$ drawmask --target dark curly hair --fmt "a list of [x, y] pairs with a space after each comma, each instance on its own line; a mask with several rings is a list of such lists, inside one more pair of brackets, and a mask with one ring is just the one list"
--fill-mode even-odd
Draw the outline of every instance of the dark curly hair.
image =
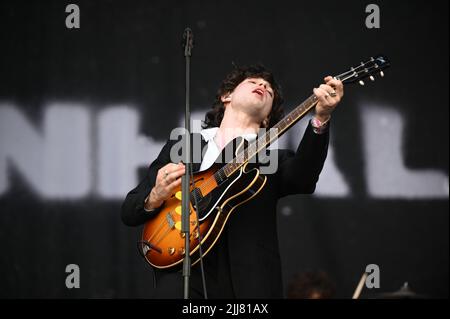
[[268, 117], [269, 122], [268, 123], [267, 128], [273, 127], [284, 115], [284, 111], [282, 107], [284, 100], [281, 88], [275, 80], [273, 75], [267, 68], [260, 64], [247, 66], [235, 67], [226, 77], [222, 82], [218, 90], [211, 110], [206, 113], [204, 122], [202, 126], [204, 129], [212, 127], [219, 127], [224, 115], [225, 108], [223, 102], [221, 101], [221, 97], [228, 93], [230, 93], [243, 81], [248, 78], [261, 78], [270, 83], [274, 93], [274, 97], [272, 107]]

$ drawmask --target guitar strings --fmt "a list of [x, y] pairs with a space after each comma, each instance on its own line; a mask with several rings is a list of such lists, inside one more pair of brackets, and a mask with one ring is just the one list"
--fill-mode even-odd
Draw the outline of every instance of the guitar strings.
[[159, 224], [157, 228], [152, 235], [152, 236], [147, 239], [148, 242], [152, 242], [151, 241], [160, 231], [165, 224], [167, 224], [167, 220], [165, 219], [164, 218], [160, 224]]

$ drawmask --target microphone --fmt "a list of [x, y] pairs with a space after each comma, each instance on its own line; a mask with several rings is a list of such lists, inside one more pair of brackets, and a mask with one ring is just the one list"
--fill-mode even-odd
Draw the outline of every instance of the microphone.
[[188, 27], [184, 30], [183, 37], [183, 41], [182, 45], [184, 49], [184, 53], [185, 57], [189, 57], [192, 55], [193, 41], [193, 34], [192, 30]]

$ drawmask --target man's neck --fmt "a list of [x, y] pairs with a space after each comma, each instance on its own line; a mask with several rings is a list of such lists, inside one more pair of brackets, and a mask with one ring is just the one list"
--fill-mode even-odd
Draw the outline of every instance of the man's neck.
[[225, 111], [224, 116], [218, 131], [215, 138], [216, 144], [221, 148], [222, 148], [235, 138], [246, 134], [257, 134], [260, 127], [260, 124], [247, 114], [242, 112], [236, 111], [229, 107], [227, 107]]

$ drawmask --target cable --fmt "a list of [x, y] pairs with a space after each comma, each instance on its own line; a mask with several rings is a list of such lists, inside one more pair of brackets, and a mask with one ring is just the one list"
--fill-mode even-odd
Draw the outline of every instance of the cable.
[[140, 240], [137, 242], [137, 246], [139, 254], [143, 257], [147, 264], [149, 265], [152, 270], [153, 278], [153, 288], [156, 289], [157, 285], [157, 281], [156, 272], [154, 268], [147, 259], [143, 250], [143, 245], [147, 246], [150, 250], [151, 249], [151, 245], [146, 241], [144, 240]]

